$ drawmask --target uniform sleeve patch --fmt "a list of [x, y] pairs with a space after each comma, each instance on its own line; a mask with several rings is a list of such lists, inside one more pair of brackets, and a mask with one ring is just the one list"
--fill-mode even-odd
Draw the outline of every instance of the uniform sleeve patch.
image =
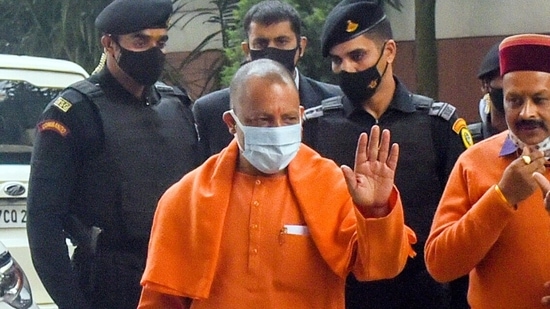
[[50, 131], [56, 132], [57, 133], [63, 137], [66, 137], [69, 132], [70, 132], [68, 128], [62, 123], [58, 121], [54, 120], [47, 120], [43, 121], [38, 124], [38, 128], [39, 132]]
[[470, 147], [474, 144], [474, 140], [472, 135], [468, 128], [466, 121], [462, 118], [458, 118], [455, 122], [452, 127], [452, 129], [455, 133], [459, 134], [466, 149]]
[[66, 113], [72, 106], [72, 103], [62, 97], [58, 97], [54, 103], [52, 104], [57, 107], [62, 111]]
[[465, 127], [461, 129], [460, 134], [461, 138], [466, 149], [470, 147], [474, 144], [474, 140], [472, 135], [468, 128], [466, 127]]
[[467, 127], [467, 125], [466, 121], [462, 118], [458, 118], [454, 123], [452, 127], [452, 129], [455, 133], [459, 134], [462, 129], [466, 127]]

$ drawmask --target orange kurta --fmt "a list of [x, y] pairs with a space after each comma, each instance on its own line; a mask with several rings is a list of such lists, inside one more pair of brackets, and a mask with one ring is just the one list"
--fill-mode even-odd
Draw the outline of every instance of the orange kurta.
[[[264, 299], [263, 305], [268, 307], [319, 308], [344, 308], [344, 279], [351, 270], [363, 281], [394, 277], [401, 271], [411, 250], [410, 243], [415, 241], [414, 233], [404, 225], [402, 207], [396, 189], [390, 199], [393, 209], [386, 218], [366, 219], [356, 210], [350, 197], [341, 170], [331, 161], [323, 158], [303, 144], [298, 154], [289, 166], [287, 177], [256, 177], [235, 173], [238, 151], [237, 143], [233, 142], [226, 149], [187, 175], [165, 193], [160, 202], [155, 216], [146, 269], [142, 281], [144, 288], [140, 308], [156, 308], [155, 299], [146, 290], [195, 299], [191, 308], [220, 308], [219, 300], [226, 302], [224, 308], [256, 308], [258, 303], [252, 300]], [[307, 226], [307, 235], [294, 235], [283, 230], [285, 224]], [[223, 289], [235, 289], [238, 294]], [[256, 286], [250, 280], [256, 280]]]
[[[514, 154], [503, 156], [499, 154], [507, 135], [506, 131], [472, 146], [460, 156], [452, 172], [435, 215], [430, 235], [425, 246], [425, 258], [428, 270], [435, 279], [442, 282], [449, 281], [470, 273], [470, 282], [468, 300], [472, 308], [544, 308], [540, 302], [542, 297], [548, 294], [543, 285], [546, 281], [550, 281], [550, 217], [544, 208], [542, 192], [538, 190], [528, 198], [517, 205], [517, 211], [502, 200], [494, 189], [494, 185], [498, 183], [505, 169], [518, 156]], [[545, 176], [550, 178], [550, 173], [546, 170]]]

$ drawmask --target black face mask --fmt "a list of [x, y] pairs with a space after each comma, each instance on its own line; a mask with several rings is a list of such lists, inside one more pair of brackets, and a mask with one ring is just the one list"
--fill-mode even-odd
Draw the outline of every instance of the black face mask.
[[374, 94], [380, 83], [382, 76], [384, 75], [388, 65], [387, 62], [383, 74], [379, 73], [377, 66], [382, 56], [385, 45], [385, 42], [381, 53], [376, 63], [376, 64], [371, 67], [359, 72], [349, 73], [343, 70], [340, 74], [340, 86], [343, 92], [356, 107], [360, 108], [362, 107], [362, 103], [371, 98]]
[[165, 61], [165, 55], [159, 47], [153, 47], [145, 51], [137, 52], [128, 50], [119, 45], [121, 50], [121, 53], [118, 59], [118, 65], [124, 72], [141, 85], [150, 86], [154, 84], [161, 75]]
[[294, 59], [297, 51], [300, 47], [290, 50], [284, 50], [272, 47], [268, 47], [260, 50], [254, 50], [250, 49], [250, 56], [252, 60], [263, 59], [270, 59], [278, 62], [285, 66], [289, 72], [294, 73], [295, 66]]
[[504, 113], [504, 109], [503, 105], [504, 101], [503, 89], [501, 88], [493, 88], [489, 93], [489, 94], [492, 104], [495, 108], [497, 110], [502, 113]]

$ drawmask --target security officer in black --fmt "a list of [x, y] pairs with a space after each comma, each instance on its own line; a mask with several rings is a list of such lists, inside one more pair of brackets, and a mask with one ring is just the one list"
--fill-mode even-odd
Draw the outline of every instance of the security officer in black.
[[481, 89], [483, 93], [483, 97], [479, 102], [479, 113], [481, 122], [469, 124], [468, 127], [476, 143], [491, 136], [508, 129], [505, 118], [504, 111], [504, 98], [502, 86], [502, 78], [500, 74], [499, 54], [498, 50], [500, 40], [490, 48], [482, 60], [477, 76], [481, 83]]
[[[198, 140], [189, 99], [185, 93], [156, 81], [161, 74], [165, 57], [163, 49], [167, 40], [167, 24], [172, 11], [172, 0], [115, 0], [100, 13], [94, 23], [103, 34], [101, 40], [105, 56], [105, 66], [86, 80], [71, 85], [47, 106], [37, 125], [37, 133], [31, 167], [27, 230], [33, 262], [37, 272], [50, 295], [60, 309], [115, 309], [137, 308], [141, 290], [140, 280], [145, 264], [150, 229], [157, 201], [167, 188], [196, 166]], [[71, 260], [67, 252], [66, 236], [75, 242], [77, 246]]]
[[[315, 80], [300, 73], [297, 67], [298, 62], [306, 51], [307, 43], [307, 38], [301, 35], [301, 21], [300, 16], [296, 9], [286, 2], [280, 1], [265, 0], [257, 3], [248, 10], [243, 19], [243, 24], [246, 40], [241, 46], [247, 61], [251, 61], [264, 58], [272, 59], [282, 64], [290, 71], [296, 82], [300, 98], [300, 104], [306, 108], [318, 106], [323, 99], [343, 94], [337, 86]], [[193, 111], [200, 137], [199, 146], [201, 150], [203, 160], [219, 152], [228, 145], [234, 137], [229, 131], [223, 119], [223, 113], [230, 109], [229, 88], [224, 88], [201, 97], [196, 100], [193, 106]], [[315, 122], [311, 121], [303, 125], [303, 142], [309, 145], [310, 137], [316, 132]]]
[[392, 132], [392, 142], [399, 144], [400, 154], [395, 180], [401, 195], [405, 212], [405, 222], [417, 233], [418, 241], [414, 248], [418, 256], [409, 260], [403, 272], [393, 279], [359, 283], [351, 274], [346, 283], [346, 308], [449, 308], [449, 287], [433, 280], [426, 270], [423, 255], [423, 247], [430, 230], [432, 219], [449, 174], [459, 154], [473, 143], [465, 121], [458, 118], [454, 107], [446, 103], [436, 102], [429, 98], [410, 93], [393, 73], [392, 65], [396, 55], [397, 47], [393, 38], [390, 24], [378, 1], [343, 0], [329, 14], [324, 25], [321, 39], [323, 55], [331, 58], [333, 72], [339, 75], [341, 88], [346, 96], [324, 101], [322, 113], [317, 113], [319, 137], [314, 147], [318, 152], [340, 164], [352, 164], [357, 139], [361, 132], [368, 132], [374, 124]]

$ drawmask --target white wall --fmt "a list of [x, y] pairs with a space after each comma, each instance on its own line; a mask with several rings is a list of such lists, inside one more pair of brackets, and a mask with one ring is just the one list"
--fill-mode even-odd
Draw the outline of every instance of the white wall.
[[[437, 0], [436, 5], [436, 37], [439, 39], [469, 37], [507, 35], [522, 33], [550, 33], [550, 0]], [[414, 0], [401, 0], [404, 5], [400, 12], [390, 7], [386, 7], [386, 12], [391, 21], [396, 40], [414, 40]]]
[[[217, 23], [210, 23], [206, 22], [212, 14], [217, 14], [217, 10], [210, 0], [180, 0], [175, 3], [175, 7], [182, 6], [174, 15], [171, 20], [174, 24], [168, 31], [169, 39], [166, 50], [168, 52], [189, 51], [199, 45], [202, 40], [210, 34], [219, 30], [221, 26]], [[203, 49], [217, 49], [222, 48], [221, 35], [218, 35], [212, 42]], [[191, 22], [186, 25], [186, 23], [190, 21], [191, 17], [197, 15], [197, 10], [200, 10], [201, 14], [199, 17], [193, 18]]]
[[[484, 36], [507, 35], [530, 32], [537, 33], [550, 33], [550, 0], [436, 0], [436, 35], [438, 39]], [[216, 8], [207, 0], [179, 0], [175, 5], [184, 5], [182, 10], [172, 18], [173, 22], [182, 15], [186, 16], [172, 27], [169, 32], [170, 39], [167, 48], [167, 52], [188, 51], [194, 48], [208, 35], [218, 30], [220, 25], [205, 22], [208, 18], [208, 14], [195, 18], [190, 24], [183, 26], [196, 9], [210, 9], [211, 14], [216, 14]], [[414, 40], [414, 0], [401, 0], [404, 6], [400, 12], [388, 6], [386, 12], [392, 23], [395, 38], [399, 41], [407, 40]], [[221, 35], [205, 48], [222, 48]]]

